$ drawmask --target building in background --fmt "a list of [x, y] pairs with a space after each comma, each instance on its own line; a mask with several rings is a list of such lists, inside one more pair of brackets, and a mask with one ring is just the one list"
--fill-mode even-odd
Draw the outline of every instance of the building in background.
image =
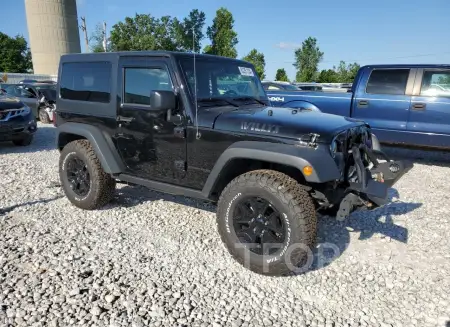
[[30, 46], [32, 57], [34, 74], [56, 75], [61, 55], [69, 53], [81, 53], [76, 0], [25, 0], [26, 15]]

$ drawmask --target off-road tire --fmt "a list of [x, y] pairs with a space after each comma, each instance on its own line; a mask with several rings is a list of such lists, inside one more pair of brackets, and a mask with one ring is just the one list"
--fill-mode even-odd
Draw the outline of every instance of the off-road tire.
[[34, 138], [34, 136], [30, 134], [31, 135], [28, 135], [24, 138], [23, 139], [15, 140], [12, 141], [14, 145], [19, 146], [27, 146], [31, 144]]
[[[76, 206], [82, 209], [91, 210], [97, 209], [102, 207], [112, 200], [115, 192], [116, 181], [108, 174], [103, 169], [100, 162], [88, 140], [77, 140], [69, 143], [62, 149], [59, 161], [59, 170], [60, 180], [64, 191], [68, 199]], [[90, 175], [90, 189], [88, 194], [82, 198], [77, 195], [71, 188], [65, 171], [67, 160], [71, 156], [76, 156], [87, 164], [87, 169]]]
[[47, 112], [46, 112], [44, 107], [43, 107], [39, 109], [38, 113], [38, 117], [41, 123], [48, 124], [52, 123], [51, 122], [50, 118]]
[[[313, 200], [304, 188], [294, 179], [280, 172], [269, 170], [256, 170], [242, 174], [231, 181], [222, 192], [218, 202], [217, 215], [217, 223], [219, 234], [227, 249], [236, 261], [245, 267], [259, 274], [268, 275], [285, 275], [291, 273], [293, 269], [308, 270], [313, 258], [311, 249], [316, 241], [317, 219]], [[233, 217], [233, 212], [240, 196], [255, 195], [269, 201], [283, 216], [290, 236], [286, 238], [282, 248], [273, 255], [269, 256], [258, 255], [236, 245], [240, 242], [235, 233], [232, 221]]]

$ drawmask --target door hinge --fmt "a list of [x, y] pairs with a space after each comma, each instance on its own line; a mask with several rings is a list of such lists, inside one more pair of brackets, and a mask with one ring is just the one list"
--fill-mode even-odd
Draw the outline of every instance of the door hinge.
[[174, 129], [174, 133], [175, 137], [182, 138], [186, 138], [186, 129], [183, 127], [175, 127]]
[[179, 160], [174, 162], [175, 168], [177, 170], [182, 171], [186, 171], [187, 169], [187, 162], [185, 161]]

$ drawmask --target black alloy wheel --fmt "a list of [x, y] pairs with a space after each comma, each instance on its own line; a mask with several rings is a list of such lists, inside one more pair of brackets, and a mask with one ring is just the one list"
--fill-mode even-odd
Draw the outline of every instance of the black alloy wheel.
[[279, 249], [279, 245], [284, 243], [286, 235], [285, 225], [280, 213], [270, 202], [260, 197], [244, 197], [236, 205], [233, 216], [233, 227], [236, 235], [242, 243], [250, 244], [249, 249], [252, 252], [259, 255], [272, 255]]
[[90, 175], [86, 163], [77, 156], [73, 156], [68, 159], [67, 165], [67, 178], [69, 182], [71, 188], [74, 193], [79, 196], [82, 197], [86, 196], [89, 192], [90, 188]]

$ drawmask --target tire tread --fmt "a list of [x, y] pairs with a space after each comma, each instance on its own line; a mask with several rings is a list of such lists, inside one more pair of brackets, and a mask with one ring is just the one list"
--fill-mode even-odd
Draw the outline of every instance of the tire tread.
[[[235, 189], [241, 189], [250, 186], [255, 186], [264, 188], [279, 198], [282, 202], [288, 206], [291, 214], [296, 218], [292, 220], [292, 228], [299, 230], [305, 237], [305, 242], [307, 246], [311, 247], [315, 244], [316, 238], [317, 220], [314, 203], [311, 197], [305, 189], [303, 189], [299, 183], [291, 177], [283, 173], [273, 170], [262, 169], [248, 172], [241, 175], [236, 178], [229, 183], [222, 192], [218, 202], [218, 213], [223, 212], [223, 207], [228, 204], [223, 200], [227, 193], [231, 192]], [[291, 272], [285, 264], [280, 264], [275, 267], [271, 267], [269, 275], [284, 275]], [[292, 261], [298, 264], [302, 263], [304, 255], [302, 251], [293, 252], [294, 257]], [[231, 251], [230, 252], [234, 259], [243, 265], [243, 258], [241, 258]], [[260, 266], [249, 266], [251, 271], [259, 272]], [[220, 233], [222, 241], [226, 244], [225, 233]], [[218, 214], [217, 219], [221, 219]]]

